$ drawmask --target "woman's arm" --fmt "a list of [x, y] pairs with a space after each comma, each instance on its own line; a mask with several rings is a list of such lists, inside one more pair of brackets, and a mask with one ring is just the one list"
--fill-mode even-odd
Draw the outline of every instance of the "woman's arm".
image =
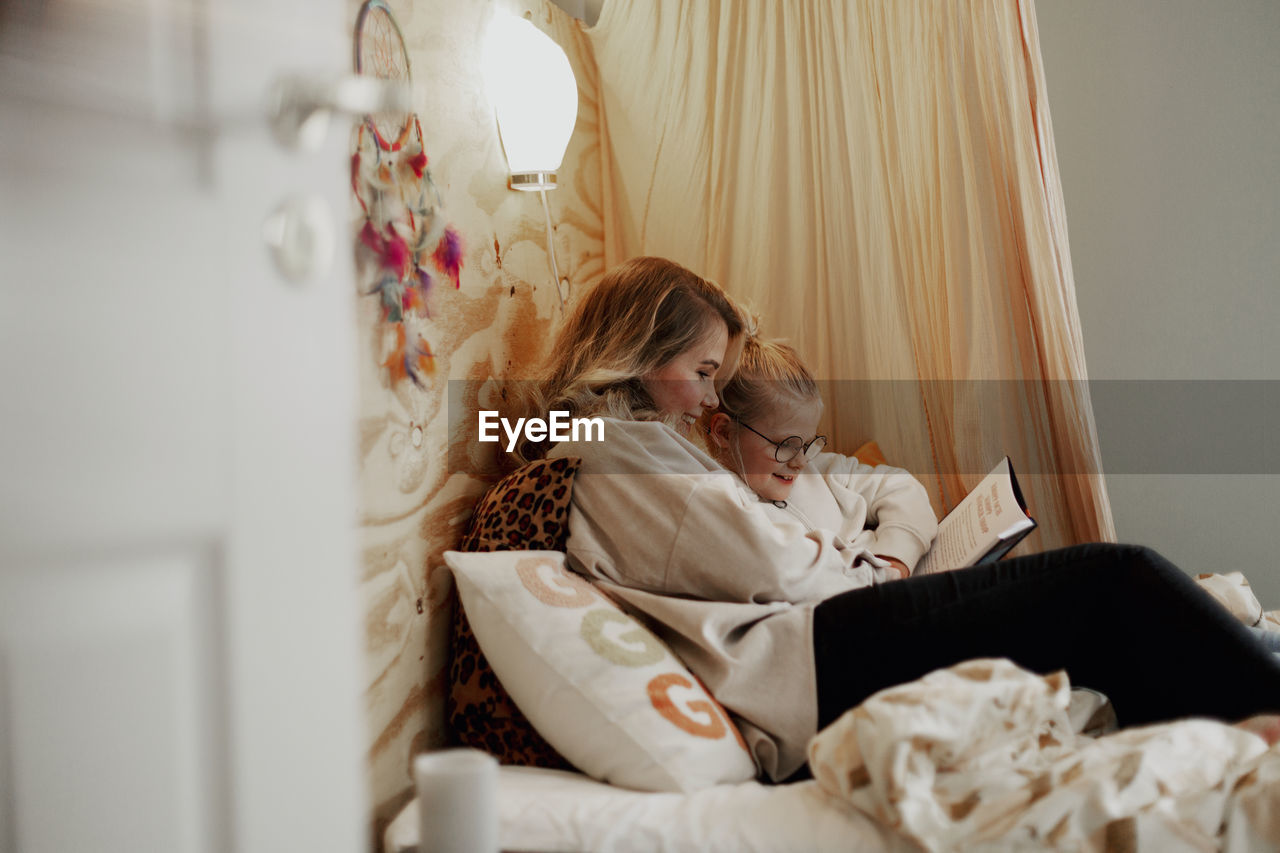
[[867, 550], [850, 546], [833, 531], [811, 530], [797, 520], [774, 513], [740, 485], [736, 478], [692, 445], [659, 424], [608, 421], [605, 443], [580, 444], [564, 450], [584, 460], [575, 482], [570, 527], [570, 549], [587, 572], [622, 585], [655, 592], [735, 602], [814, 601], [875, 582], [871, 567], [853, 562]]
[[854, 588], [871, 585], [875, 580], [871, 566], [854, 562], [866, 551], [849, 545], [833, 531], [810, 528], [799, 521], [772, 512], [729, 477], [714, 477], [699, 484], [689, 495], [668, 564], [672, 580], [686, 579], [699, 588], [714, 588], [724, 600], [757, 602], [778, 601], [817, 601]]

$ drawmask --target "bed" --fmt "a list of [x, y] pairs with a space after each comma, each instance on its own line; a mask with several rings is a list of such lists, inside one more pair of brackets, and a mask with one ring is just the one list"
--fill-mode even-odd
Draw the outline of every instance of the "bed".
[[[967, 661], [876, 694], [815, 736], [808, 750], [813, 779], [784, 785], [763, 785], [731, 717], [660, 641], [565, 565], [561, 548], [575, 461], [555, 460], [504, 479], [480, 503], [462, 551], [445, 554], [461, 598], [453, 633], [479, 643], [468, 655], [455, 655], [448, 714], [463, 743], [500, 755], [498, 808], [502, 848], [514, 851], [760, 851], [1017, 849], [1176, 850], [1280, 850], [1280, 750], [1252, 731], [1203, 719], [1115, 731], [1106, 697], [1071, 685], [1066, 672], [1040, 676], [1001, 659]], [[1244, 621], [1280, 629], [1277, 613], [1263, 613], [1242, 575], [1202, 577], [1202, 585]], [[417, 803], [410, 802], [389, 825], [382, 840], [388, 853], [417, 849]]]
[[[917, 849], [864, 815], [839, 808], [814, 781], [772, 787], [755, 782], [721, 785], [690, 793], [638, 792], [595, 781], [580, 773], [550, 769], [503, 766], [499, 778], [500, 838], [504, 851], [599, 851], [603, 853], [721, 853], [749, 853], [755, 851], [814, 853], [851, 850], [884, 851]], [[384, 839], [385, 853], [410, 853], [418, 848], [418, 808], [415, 800], [405, 807], [388, 827]]]
[[[812, 754], [818, 779], [773, 786], [753, 781], [715, 785], [689, 792], [640, 792], [601, 782], [571, 771], [505, 766], [499, 773], [498, 804], [502, 850], [514, 851], [746, 853], [1013, 849], [1262, 851], [1280, 847], [1280, 752], [1249, 732], [1210, 721], [1194, 720], [1092, 736], [1073, 732], [1099, 705], [1090, 697], [1067, 719], [1054, 712], [1064, 697], [1066, 678], [1033, 676], [1004, 661], [972, 661], [876, 696], [816, 737]], [[383, 842], [386, 853], [407, 853], [418, 848], [417, 802], [410, 802], [387, 828]], [[903, 715], [914, 700], [918, 713]]]
[[[505, 765], [499, 770], [498, 797], [501, 842], [504, 850], [535, 851], [600, 851], [604, 853], [646, 853], [665, 850], [674, 853], [750, 853], [757, 850], [772, 853], [822, 853], [826, 851], [914, 851], [919, 846], [869, 815], [848, 807], [814, 780], [772, 786], [755, 781], [716, 785], [688, 793], [636, 791], [600, 782], [579, 772]], [[1073, 692], [1069, 713], [1075, 728], [1105, 730], [1112, 719], [1104, 696], [1082, 689]], [[383, 841], [386, 853], [416, 852], [419, 833], [417, 801], [413, 800], [402, 809], [386, 830]]]

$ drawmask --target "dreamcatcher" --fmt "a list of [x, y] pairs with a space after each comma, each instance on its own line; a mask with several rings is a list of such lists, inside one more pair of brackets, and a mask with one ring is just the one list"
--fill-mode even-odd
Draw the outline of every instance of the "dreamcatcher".
[[[442, 198], [430, 174], [420, 122], [415, 113], [383, 112], [367, 115], [357, 130], [351, 165], [351, 186], [365, 218], [359, 234], [359, 269], [367, 294], [379, 298], [383, 322], [390, 324], [391, 351], [384, 362], [393, 380], [407, 378], [424, 388], [423, 376], [434, 371], [434, 355], [420, 333], [407, 327], [410, 317], [430, 318], [428, 298], [435, 279], [431, 271], [448, 278], [458, 289], [463, 251], [459, 235], [444, 219]], [[407, 83], [411, 80], [408, 56], [403, 37], [385, 0], [365, 0], [359, 11], [355, 33], [354, 60], [356, 73]]]

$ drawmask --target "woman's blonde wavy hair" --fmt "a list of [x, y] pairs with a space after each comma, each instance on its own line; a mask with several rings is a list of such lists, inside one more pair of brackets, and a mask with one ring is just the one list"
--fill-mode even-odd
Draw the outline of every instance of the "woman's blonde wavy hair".
[[[575, 305], [555, 339], [542, 373], [545, 378], [533, 388], [524, 407], [529, 414], [543, 418], [551, 411], [567, 411], [570, 417], [604, 416], [629, 420], [662, 420], [641, 379], [705, 339], [720, 321], [727, 327], [730, 343], [720, 377], [731, 375], [745, 321], [742, 312], [719, 286], [672, 261], [655, 257], [640, 257], [625, 262], [607, 272], [603, 279]], [[520, 462], [544, 456], [550, 446], [546, 442], [521, 446], [515, 454]]]

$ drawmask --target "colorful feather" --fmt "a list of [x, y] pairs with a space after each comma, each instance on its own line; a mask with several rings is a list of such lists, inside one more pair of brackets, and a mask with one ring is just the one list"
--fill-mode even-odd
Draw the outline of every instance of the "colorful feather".
[[418, 179], [422, 178], [427, 165], [428, 159], [424, 151], [419, 150], [415, 155], [408, 158], [408, 164]]
[[359, 240], [364, 246], [380, 256], [382, 241], [371, 221], [366, 220], [359, 234]]
[[435, 370], [434, 355], [426, 341], [419, 335], [411, 346], [406, 344], [406, 334], [403, 324], [396, 324], [396, 341], [393, 350], [383, 365], [390, 371], [392, 380], [408, 378], [420, 388], [425, 388], [424, 375], [433, 374]]
[[426, 271], [415, 265], [415, 273], [409, 278], [408, 283], [404, 291], [403, 306], [406, 313], [410, 311], [420, 311], [430, 318], [430, 312], [427, 299], [434, 281]]
[[405, 278], [409, 270], [411, 259], [411, 253], [407, 243], [395, 230], [389, 222], [386, 229], [387, 236], [383, 243], [381, 258], [383, 268], [398, 275], [401, 279]]
[[352, 154], [350, 166], [350, 174], [351, 186], [354, 194], [362, 209], [367, 213], [367, 207], [360, 193], [360, 179], [361, 159], [359, 151]]
[[433, 257], [436, 266], [452, 280], [456, 289], [460, 289], [460, 272], [462, 265], [462, 244], [460, 236], [454, 228], [448, 227], [436, 248]]
[[404, 288], [402, 282], [393, 276], [388, 275], [381, 279], [371, 292], [379, 295], [381, 306], [383, 310], [383, 320], [397, 324], [403, 320]]

